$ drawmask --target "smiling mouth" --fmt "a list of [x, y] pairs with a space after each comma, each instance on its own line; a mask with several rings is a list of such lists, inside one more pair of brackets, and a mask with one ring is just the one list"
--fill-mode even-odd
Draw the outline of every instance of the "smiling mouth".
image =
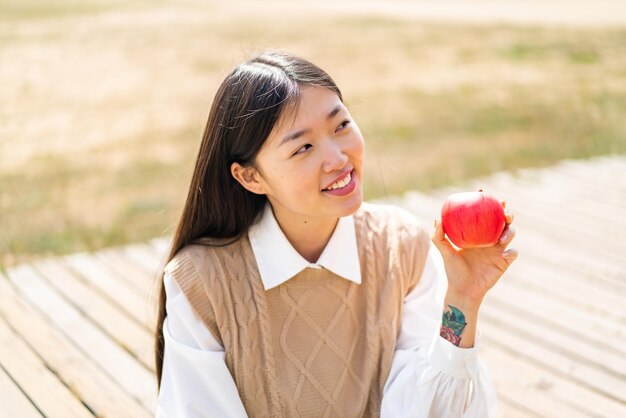
[[329, 188], [323, 189], [321, 190], [323, 191], [327, 191], [341, 189], [347, 186], [351, 181], [354, 174], [354, 170], [350, 170], [344, 178], [330, 186]]

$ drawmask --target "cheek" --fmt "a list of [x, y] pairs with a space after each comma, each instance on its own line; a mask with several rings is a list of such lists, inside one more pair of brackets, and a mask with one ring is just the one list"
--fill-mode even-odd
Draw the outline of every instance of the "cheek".
[[364, 140], [360, 133], [359, 131], [359, 133], [355, 135], [352, 141], [352, 144], [351, 149], [355, 157], [357, 157], [362, 158], [365, 148]]
[[305, 162], [301, 161], [288, 167], [283, 166], [281, 170], [277, 170], [273, 175], [275, 187], [283, 193], [286, 193], [292, 196], [297, 195], [299, 191], [305, 192], [307, 190], [311, 187], [317, 187], [318, 179], [314, 173], [312, 162], [312, 158], [310, 163], [309, 161]]

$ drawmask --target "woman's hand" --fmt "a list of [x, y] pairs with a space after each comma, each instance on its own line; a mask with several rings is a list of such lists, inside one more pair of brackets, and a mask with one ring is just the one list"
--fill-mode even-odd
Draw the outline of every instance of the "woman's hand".
[[[507, 245], [511, 242], [515, 235], [515, 228], [510, 226], [513, 220], [513, 214], [505, 210], [506, 224], [500, 239], [500, 242], [490, 247], [465, 249], [455, 249], [445, 235], [440, 220], [435, 220], [435, 231], [432, 237], [433, 242], [442, 255], [448, 280], [448, 294], [453, 294], [466, 300], [479, 305], [487, 292], [492, 288], [518, 255], [518, 251], [513, 248], [506, 250]], [[502, 204], [504, 208], [506, 204], [503, 200]]]

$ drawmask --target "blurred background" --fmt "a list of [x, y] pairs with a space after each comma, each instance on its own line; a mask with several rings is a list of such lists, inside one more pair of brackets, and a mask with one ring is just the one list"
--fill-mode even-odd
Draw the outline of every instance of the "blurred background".
[[328, 71], [342, 89], [346, 102], [366, 139], [365, 199], [396, 195], [408, 190], [427, 191], [495, 171], [551, 165], [559, 160], [626, 153], [626, 6], [616, 1], [382, 1], [250, 2], [103, 0], [0, 0], [0, 268], [48, 255], [84, 251], [171, 235], [183, 204], [211, 101], [223, 77], [239, 62], [264, 49], [281, 48], [306, 57]]

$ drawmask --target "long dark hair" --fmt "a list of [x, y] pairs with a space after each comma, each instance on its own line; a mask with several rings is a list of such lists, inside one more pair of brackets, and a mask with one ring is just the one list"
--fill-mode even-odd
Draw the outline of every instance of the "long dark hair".
[[[301, 86], [310, 85], [325, 87], [335, 92], [343, 102], [340, 90], [330, 76], [315, 64], [291, 54], [279, 51], [266, 51], [239, 65], [225, 78], [214, 97], [198, 154], [185, 205], [171, 241], [171, 248], [166, 262], [170, 261], [185, 245], [192, 243], [211, 245], [201, 238], [225, 238], [240, 239], [262, 210], [267, 200], [266, 195], [258, 195], [248, 191], [232, 176], [230, 169], [232, 163], [237, 162], [243, 166], [255, 166], [255, 158], [275, 125], [286, 113], [287, 109], [293, 109], [299, 102]], [[155, 334], [155, 354], [157, 386], [160, 391], [164, 349], [163, 324], [166, 314], [166, 297], [162, 270], [157, 279], [158, 310]]]

